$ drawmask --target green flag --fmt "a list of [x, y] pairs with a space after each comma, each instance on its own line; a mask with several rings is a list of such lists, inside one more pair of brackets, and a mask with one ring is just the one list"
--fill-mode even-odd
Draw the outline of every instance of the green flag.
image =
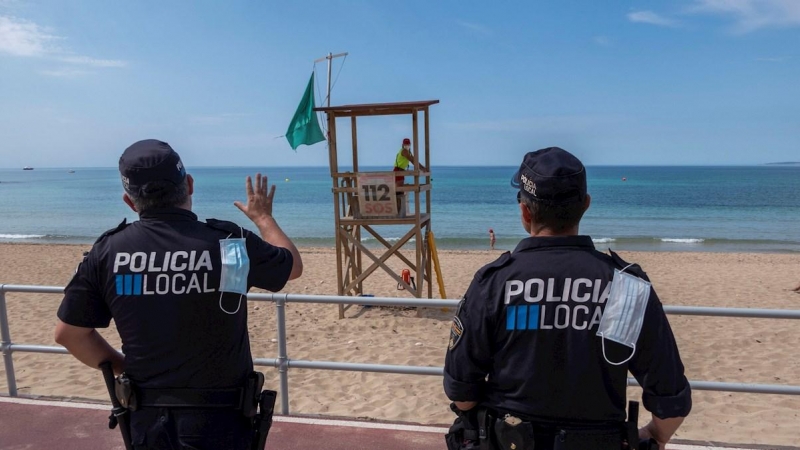
[[294, 151], [302, 144], [311, 145], [326, 140], [320, 128], [314, 108], [315, 106], [313, 89], [314, 83], [314, 74], [313, 71], [304, 94], [290, 123], [286, 134], [286, 138]]

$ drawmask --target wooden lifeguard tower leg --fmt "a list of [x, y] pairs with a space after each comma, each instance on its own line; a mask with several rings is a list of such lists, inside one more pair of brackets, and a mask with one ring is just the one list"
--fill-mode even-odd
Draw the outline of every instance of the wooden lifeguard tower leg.
[[[428, 169], [430, 169], [430, 146], [429, 123], [429, 108], [424, 108], [424, 135], [425, 143], [424, 147], [425, 155], [424, 163], [428, 164]], [[429, 219], [425, 225], [426, 233], [426, 237], [431, 231], [431, 190], [425, 190], [425, 197], [426, 213]], [[427, 298], [433, 298], [432, 289], [431, 257], [429, 253], [427, 260], [426, 268], [428, 287]], [[430, 176], [426, 176], [425, 184], [431, 184]]]

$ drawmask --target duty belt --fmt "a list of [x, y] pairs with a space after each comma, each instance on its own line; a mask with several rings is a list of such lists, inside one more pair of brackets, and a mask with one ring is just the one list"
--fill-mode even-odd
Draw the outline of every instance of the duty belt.
[[263, 374], [254, 371], [249, 373], [243, 388], [191, 389], [158, 389], [137, 387], [124, 373], [114, 379], [111, 362], [104, 362], [100, 364], [113, 407], [112, 414], [109, 418], [109, 428], [114, 428], [119, 424], [126, 450], [132, 450], [132, 446], [128, 412], [145, 407], [186, 408], [204, 408], [227, 409], [238, 411], [252, 423], [253, 431], [250, 450], [263, 450], [271, 427], [275, 401], [277, 392], [268, 390], [262, 391], [264, 380]]
[[138, 407], [197, 408], [224, 408], [238, 410], [242, 408], [243, 396], [243, 388], [215, 389], [164, 389], [138, 388], [136, 391]]
[[638, 417], [638, 402], [629, 402], [628, 420], [624, 422], [584, 423], [569, 423], [569, 421], [554, 421], [495, 411], [481, 406], [467, 412], [459, 411], [454, 404], [450, 406], [458, 416], [445, 438], [449, 449], [454, 450], [474, 449], [503, 450], [531, 450], [542, 445], [547, 449], [562, 450], [582, 450], [587, 448], [609, 450], [659, 448], [651, 442], [639, 442], [637, 425]]

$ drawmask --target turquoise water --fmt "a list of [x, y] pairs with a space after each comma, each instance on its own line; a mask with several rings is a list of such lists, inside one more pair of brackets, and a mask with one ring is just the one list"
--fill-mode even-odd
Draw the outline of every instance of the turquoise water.
[[[592, 205], [582, 223], [581, 232], [592, 236], [599, 248], [609, 247], [620, 250], [800, 252], [800, 166], [715, 167], [623, 167], [601, 166], [587, 168]], [[67, 170], [38, 168], [32, 171], [0, 169], [0, 242], [89, 243], [105, 230], [114, 227], [124, 216], [133, 221], [136, 217], [121, 200], [122, 191], [117, 170], [112, 168]], [[202, 218], [214, 217], [246, 224], [247, 220], [231, 202], [244, 199], [244, 177], [261, 169], [278, 186], [274, 214], [285, 231], [300, 245], [332, 246], [334, 233], [331, 181], [327, 167], [303, 168], [189, 168], [196, 181], [194, 211]], [[514, 190], [509, 185], [513, 167], [433, 167], [432, 223], [439, 248], [456, 249], [480, 249], [488, 247], [488, 228], [493, 228], [497, 236], [497, 247], [511, 250], [523, 236]], [[401, 227], [383, 227], [383, 236], [398, 237], [405, 233]]]

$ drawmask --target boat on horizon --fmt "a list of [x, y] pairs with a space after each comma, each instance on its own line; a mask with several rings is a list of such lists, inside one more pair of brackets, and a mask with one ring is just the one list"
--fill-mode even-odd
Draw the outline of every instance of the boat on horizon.
[[24, 166], [22, 170], [34, 170], [33, 168], [29, 166]]

